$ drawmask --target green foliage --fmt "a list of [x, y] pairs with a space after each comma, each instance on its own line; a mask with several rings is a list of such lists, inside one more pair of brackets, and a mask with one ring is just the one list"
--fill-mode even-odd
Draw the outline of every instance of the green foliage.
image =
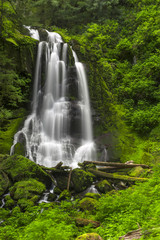
[[[144, 229], [150, 229], [155, 228], [155, 232], [159, 225], [159, 220], [158, 212], [160, 207], [158, 192], [160, 185], [158, 174], [160, 169], [158, 165], [155, 173], [153, 178], [147, 182], [138, 185], [110, 196], [108, 195], [103, 196], [100, 200], [99, 211], [97, 211], [97, 219], [101, 221], [105, 227], [100, 227], [97, 232], [105, 239], [111, 238], [112, 239], [116, 239], [120, 236], [123, 235], [129, 231], [133, 230], [138, 229], [137, 223]], [[145, 239], [151, 239], [150, 236]]]
[[[93, 198], [86, 197], [77, 203], [77, 201], [63, 201], [59, 204], [55, 203], [44, 203], [37, 206], [32, 206], [28, 204], [28, 207], [22, 212], [19, 207], [12, 208], [12, 212], [1, 208], [0, 211], [0, 219], [3, 220], [0, 229], [0, 237], [2, 240], [7, 239], [22, 239], [29, 240], [38, 238], [43, 239], [74, 239], [84, 233], [89, 232], [94, 232], [99, 234], [104, 240], [111, 239], [116, 240], [121, 236], [130, 231], [138, 229], [140, 226], [144, 235], [141, 239], [158, 239], [160, 232], [159, 233], [160, 191], [160, 182], [159, 178], [160, 170], [160, 165], [158, 165], [152, 169], [153, 172], [150, 179], [146, 182], [140, 183], [128, 188], [128, 189], [121, 191], [113, 191], [110, 193], [104, 194], [96, 200]], [[96, 229], [91, 225], [84, 227], [76, 226], [74, 218], [79, 217], [85, 217], [96, 221], [100, 221], [100, 226]], [[93, 210], [96, 205], [96, 211], [89, 211], [88, 208], [83, 208], [83, 212], [80, 211], [79, 204], [84, 206], [86, 200], [89, 207], [92, 206], [92, 210]]]

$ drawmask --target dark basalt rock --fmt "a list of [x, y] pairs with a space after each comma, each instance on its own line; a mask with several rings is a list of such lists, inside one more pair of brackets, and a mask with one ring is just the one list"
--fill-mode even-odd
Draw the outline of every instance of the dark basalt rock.
[[88, 172], [85, 172], [84, 170], [77, 168], [75, 169], [73, 169], [71, 177], [71, 182], [72, 180], [74, 190], [78, 193], [84, 191], [86, 189], [90, 186], [91, 186], [91, 185], [94, 180], [95, 176], [92, 174]]

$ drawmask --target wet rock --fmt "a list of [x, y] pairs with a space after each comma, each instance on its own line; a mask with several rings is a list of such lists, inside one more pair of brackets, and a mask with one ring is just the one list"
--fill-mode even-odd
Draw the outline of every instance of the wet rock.
[[71, 195], [69, 191], [68, 190], [64, 190], [60, 195], [58, 199], [59, 201], [64, 200], [71, 199]]
[[48, 197], [48, 201], [51, 202], [55, 201], [57, 197], [58, 196], [54, 193], [49, 193]]
[[19, 142], [17, 142], [14, 147], [14, 153], [20, 155], [25, 156], [25, 148], [23, 144]]
[[106, 180], [103, 180], [95, 184], [95, 186], [99, 192], [104, 193], [105, 193], [112, 190], [113, 189], [110, 183]]
[[81, 192], [88, 188], [90, 185], [91, 187], [91, 185], [94, 180], [95, 176], [92, 174], [81, 169], [77, 168], [72, 170], [71, 180], [73, 184], [73, 187], [76, 193]]
[[58, 195], [60, 195], [60, 194], [62, 191], [57, 187], [54, 188], [54, 193]]

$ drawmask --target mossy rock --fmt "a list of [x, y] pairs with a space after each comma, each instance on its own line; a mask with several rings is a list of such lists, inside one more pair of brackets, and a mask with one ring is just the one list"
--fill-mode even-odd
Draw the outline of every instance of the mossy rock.
[[77, 191], [78, 193], [83, 191], [89, 187], [89, 185], [90, 187], [93, 181], [94, 181], [95, 177], [92, 173], [84, 171], [84, 170], [77, 168], [72, 170], [71, 180], [73, 184], [73, 187], [76, 193]]
[[0, 196], [3, 195], [11, 184], [9, 179], [6, 173], [2, 170], [0, 172]]
[[25, 148], [23, 144], [19, 142], [15, 144], [14, 149], [14, 153], [20, 155], [25, 156]]
[[60, 190], [60, 192], [66, 189], [67, 189], [68, 178], [69, 176], [69, 172], [64, 170], [58, 169], [56, 169], [52, 168], [52, 174], [56, 180], [58, 190], [59, 188]]
[[37, 198], [37, 201], [45, 190], [45, 185], [43, 183], [36, 181], [38, 180], [33, 179], [29, 179], [29, 180], [20, 181], [14, 184], [14, 186], [10, 188], [10, 194], [13, 199], [18, 200], [23, 198], [28, 199], [32, 199], [35, 195], [37, 196], [38, 194], [39, 198]]
[[51, 202], [55, 201], [57, 199], [57, 195], [54, 193], [49, 193], [48, 197], [48, 201]]
[[39, 195], [34, 195], [30, 200], [35, 203], [37, 203], [40, 198]]
[[86, 210], [91, 211], [97, 210], [96, 209], [98, 205], [98, 201], [95, 199], [87, 197], [84, 197], [83, 199], [79, 201], [79, 205], [82, 210]]
[[58, 199], [59, 201], [64, 200], [71, 199], [71, 194], [68, 190], [64, 190], [60, 195]]
[[88, 233], [84, 234], [76, 238], [76, 240], [104, 240], [96, 233]]
[[101, 196], [99, 193], [87, 193], [86, 192], [85, 197], [88, 197], [98, 200]]
[[110, 183], [106, 180], [103, 180], [97, 183], [96, 184], [95, 186], [99, 192], [104, 193], [105, 193], [112, 190], [113, 189]]
[[20, 155], [15, 155], [11, 156], [7, 155], [0, 155], [0, 167], [5, 170], [5, 171], [11, 180], [11, 181], [15, 182], [31, 178], [33, 178], [45, 184], [47, 188], [50, 188], [52, 184], [52, 180], [51, 178], [42, 168], [32, 161]]
[[17, 204], [20, 208], [22, 211], [23, 211], [30, 207], [34, 206], [34, 202], [32, 200], [24, 198], [20, 199], [19, 199], [17, 203]]
[[62, 191], [57, 187], [54, 188], [54, 193], [58, 195], [60, 195], [60, 194]]
[[12, 199], [10, 195], [6, 195], [5, 198], [5, 206], [4, 207], [8, 209], [12, 209], [15, 205], [15, 201]]

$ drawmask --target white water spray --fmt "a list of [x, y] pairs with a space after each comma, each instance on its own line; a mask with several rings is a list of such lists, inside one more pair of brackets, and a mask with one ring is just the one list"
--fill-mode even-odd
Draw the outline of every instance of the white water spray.
[[[37, 60], [35, 72], [33, 96], [32, 109], [32, 113], [26, 120], [22, 129], [15, 134], [13, 146], [11, 148], [11, 154], [13, 154], [16, 143], [21, 141], [21, 138], [25, 139], [26, 158], [27, 157], [39, 164], [48, 167], [53, 167], [61, 160], [64, 164], [75, 168], [79, 162], [86, 160], [94, 160], [96, 152], [92, 134], [92, 127], [90, 107], [87, 79], [83, 65], [79, 61], [74, 51], [72, 51], [75, 61], [75, 67], [68, 67], [68, 57], [67, 52], [69, 47], [65, 42], [64, 44], [61, 37], [59, 34], [52, 32], [53, 33], [48, 32], [48, 42], [40, 42], [38, 47]], [[78, 94], [73, 97], [73, 91], [70, 90], [70, 85]]]

